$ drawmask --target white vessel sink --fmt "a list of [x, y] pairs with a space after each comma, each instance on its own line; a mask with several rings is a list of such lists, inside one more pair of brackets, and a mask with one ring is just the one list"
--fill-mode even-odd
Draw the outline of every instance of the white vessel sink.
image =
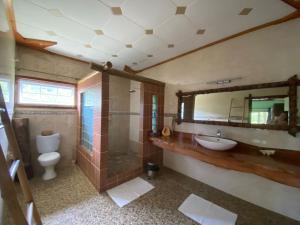
[[237, 145], [237, 142], [232, 140], [217, 137], [207, 136], [196, 136], [195, 139], [199, 144], [208, 149], [220, 151], [223, 151], [231, 149]]

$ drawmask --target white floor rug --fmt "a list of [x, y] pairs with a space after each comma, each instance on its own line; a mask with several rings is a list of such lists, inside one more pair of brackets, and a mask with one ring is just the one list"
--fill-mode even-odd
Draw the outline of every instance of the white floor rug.
[[128, 204], [139, 197], [146, 193], [154, 188], [155, 187], [148, 182], [138, 177], [134, 179], [126, 182], [107, 191], [108, 194], [116, 204], [120, 207], [122, 207]]
[[237, 214], [235, 214], [223, 208], [196, 195], [192, 194], [179, 206], [178, 210], [188, 217], [201, 224], [202, 225], [234, 225], [235, 223], [237, 218]]

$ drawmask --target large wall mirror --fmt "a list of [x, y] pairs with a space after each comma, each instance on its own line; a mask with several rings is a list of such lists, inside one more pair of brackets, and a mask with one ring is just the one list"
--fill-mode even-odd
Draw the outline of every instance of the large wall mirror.
[[[268, 129], [285, 130], [289, 130], [294, 136], [297, 131], [297, 125], [300, 126], [300, 112], [297, 112], [297, 108], [300, 108], [300, 86], [297, 86], [299, 82], [296, 75], [287, 81], [272, 83], [233, 87], [205, 90], [201, 90], [190, 92], [182, 92], [180, 90], [177, 94], [178, 98], [178, 122], [186, 122], [233, 126]], [[298, 99], [297, 96], [297, 89], [298, 91]]]

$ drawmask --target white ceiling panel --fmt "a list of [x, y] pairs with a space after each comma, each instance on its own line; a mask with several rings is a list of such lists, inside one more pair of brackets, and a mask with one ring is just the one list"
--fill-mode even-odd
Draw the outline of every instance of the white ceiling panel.
[[173, 2], [178, 6], [186, 6], [193, 2], [197, 1], [201, 1], [199, 0], [170, 0]]
[[84, 55], [84, 48], [79, 44], [78, 43], [68, 39], [62, 38], [60, 37], [58, 40], [58, 44], [53, 46], [48, 47], [47, 50], [54, 52], [58, 54], [61, 54], [66, 56], [71, 57], [82, 59], [84, 57], [79, 57], [79, 55], [85, 56]]
[[146, 0], [127, 0], [122, 7], [124, 15], [136, 22], [145, 28], [151, 28], [161, 23], [167, 19], [168, 18], [175, 14], [176, 8], [176, 6], [169, 0], [150, 0], [152, 1]]
[[15, 0], [14, 3], [14, 7], [16, 20], [21, 22], [44, 30], [53, 31], [58, 34], [62, 36], [67, 37], [74, 40], [85, 43], [86, 42], [90, 42], [92, 38], [95, 34], [92, 30], [73, 21], [63, 17], [58, 17], [51, 14], [47, 10], [33, 4], [24, 0]]
[[156, 34], [169, 44], [175, 44], [180, 42], [185, 39], [187, 39], [195, 35], [197, 30], [185, 16], [181, 15], [176, 15], [178, 16], [174, 16], [169, 19], [156, 29]]
[[104, 33], [114, 38], [114, 39], [122, 41], [123, 43], [130, 44], [137, 40], [144, 32], [144, 30], [133, 22], [129, 20], [123, 16], [115, 16], [111, 17], [107, 24], [103, 27]]
[[[198, 0], [200, 1], [195, 1], [187, 7], [186, 15], [199, 29], [219, 24], [231, 26], [230, 22], [236, 20], [241, 20], [240, 22], [245, 20], [250, 21], [255, 26], [280, 18], [294, 11], [294, 9], [288, 5], [279, 0], [226, 0], [226, 4], [220, 4], [220, 0]], [[248, 16], [240, 16], [239, 14], [243, 8], [253, 8], [253, 9]]]
[[120, 59], [125, 61], [125, 60], [130, 62], [131, 65], [134, 62], [140, 62], [146, 60], [148, 58], [146, 53], [136, 50], [132, 48], [124, 48], [117, 54]]
[[[49, 9], [59, 9], [63, 14], [65, 16], [79, 23], [81, 23], [93, 29], [97, 29], [102, 28], [107, 21], [111, 15], [111, 9], [99, 1], [95, 0], [51, 0], [52, 1], [46, 0], [29, 0], [36, 4]], [[89, 9], [87, 14], [86, 9]]]
[[125, 47], [125, 44], [113, 39], [108, 37], [105, 35], [99, 35], [94, 38], [91, 43], [92, 47], [93, 47], [107, 53], [108, 54], [113, 55], [111, 54], [115, 54], [123, 48]]
[[56, 41], [59, 39], [58, 36], [49, 35], [46, 31], [42, 30], [26, 24], [20, 23], [22, 22], [17, 22], [17, 29], [19, 33], [21, 33], [24, 38], [38, 39], [41, 40], [52, 41]]
[[[13, 4], [17, 23], [17, 29], [20, 34], [28, 38], [58, 41], [57, 45], [49, 47], [49, 51], [87, 61], [100, 62], [111, 60], [116, 68], [123, 69], [125, 63], [135, 69], [141, 69], [153, 65], [221, 39], [271, 21], [284, 17], [296, 10], [281, 0], [146, 0], [14, 0]], [[187, 6], [184, 15], [175, 15], [177, 6]], [[120, 7], [123, 15], [113, 15], [111, 7]], [[245, 8], [253, 8], [249, 15], [238, 15]], [[0, 30], [8, 29], [7, 23], [0, 24]], [[0, 14], [1, 23], [6, 15], [3, 9]], [[145, 29], [154, 30], [154, 34], [145, 34]], [[204, 33], [200, 35], [196, 34], [199, 29], [205, 29]], [[168, 48], [168, 44], [173, 44], [174, 48]], [[129, 43], [133, 48], [125, 48]], [[98, 30], [98, 36], [94, 31]]]
[[158, 38], [156, 35], [143, 35], [142, 37], [133, 44], [134, 48], [138, 49], [145, 52], [149, 54], [152, 53], [152, 49], [158, 48], [160, 47], [164, 47], [168, 44]]
[[111, 7], [120, 7], [123, 3], [124, 2], [126, 1], [124, 0], [98, 0], [101, 2]]
[[93, 62], [100, 63], [108, 61], [106, 60], [111, 56], [101, 51], [91, 48], [85, 48], [87, 49], [83, 50], [84, 57], [88, 59], [88, 61]]
[[149, 58], [141, 62], [140, 62], [136, 65], [129, 65], [135, 70], [139, 70], [145, 68], [163, 61], [167, 59], [166, 58], [159, 55], [158, 56], [151, 58]]

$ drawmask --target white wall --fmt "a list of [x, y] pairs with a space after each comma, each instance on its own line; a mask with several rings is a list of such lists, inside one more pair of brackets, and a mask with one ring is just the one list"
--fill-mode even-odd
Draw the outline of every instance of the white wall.
[[[173, 115], [177, 114], [177, 98], [175, 94], [178, 90], [187, 91], [216, 88], [220, 86], [205, 84], [209, 81], [238, 77], [243, 79], [232, 82], [229, 86], [243, 85], [286, 80], [295, 74], [300, 74], [300, 18], [291, 21], [250, 33], [184, 56], [144, 71], [140, 75], [166, 82], [165, 95], [165, 125], [171, 126], [172, 119], [169, 114]], [[164, 150], [164, 165], [186, 175], [194, 178], [240, 198], [266, 208], [290, 217], [300, 221], [300, 189], [281, 184], [255, 175], [223, 169], [202, 162], [194, 159], [169, 152]], [[187, 123], [175, 126], [177, 131], [215, 135], [217, 128], [221, 129], [225, 137], [231, 138], [239, 141], [264, 147], [270, 147], [288, 149], [300, 151], [300, 135], [293, 137], [285, 131], [279, 131], [207, 125]]]

